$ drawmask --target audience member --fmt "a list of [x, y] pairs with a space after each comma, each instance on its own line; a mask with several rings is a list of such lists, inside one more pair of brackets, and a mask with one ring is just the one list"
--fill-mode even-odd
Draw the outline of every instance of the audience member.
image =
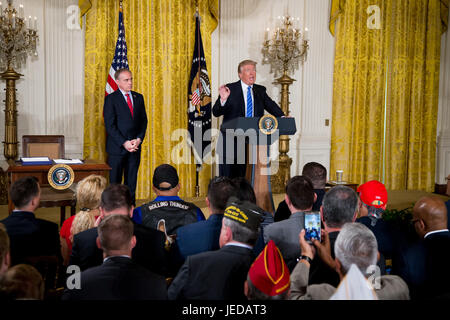
[[[358, 205], [359, 201], [356, 192], [352, 189], [346, 186], [336, 186], [332, 188], [325, 194], [322, 205], [320, 209], [323, 225], [328, 234], [330, 241], [331, 254], [334, 259], [334, 244], [342, 226], [346, 223], [355, 221], [359, 207]], [[332, 270], [320, 259], [317, 256], [312, 262], [310, 274], [310, 284], [330, 283], [333, 286], [337, 286], [339, 282], [339, 276]]]
[[355, 221], [363, 224], [371, 230], [377, 239], [378, 249], [381, 255], [378, 264], [380, 266], [382, 274], [386, 273], [385, 259], [394, 259], [394, 252], [403, 248], [406, 243], [406, 238], [403, 231], [398, 228], [388, 221], [382, 219], [388, 200], [388, 194], [384, 184], [376, 180], [371, 180], [359, 186], [357, 190], [359, 194], [360, 201], [359, 218]]
[[0, 275], [6, 272], [8, 269], [10, 265], [10, 241], [5, 227], [1, 222], [0, 224]]
[[152, 272], [145, 268], [139, 265], [131, 259], [132, 250], [135, 246], [137, 241], [134, 235], [134, 227], [133, 223], [126, 215], [116, 214], [112, 214], [104, 218], [100, 223], [98, 227], [98, 237], [96, 241], [98, 247], [103, 250], [103, 264], [99, 266], [83, 271], [80, 276], [80, 287], [71, 289], [66, 288], [63, 296], [63, 300], [163, 300], [167, 299], [167, 292], [165, 278]]
[[43, 300], [44, 298], [45, 285], [42, 277], [38, 270], [31, 265], [23, 264], [19, 264], [12, 267], [0, 276], [0, 294], [2, 300]]
[[417, 244], [411, 245], [407, 250], [403, 250], [399, 252], [401, 263], [398, 274], [408, 283], [411, 293], [412, 299], [427, 299], [439, 297], [450, 298], [450, 277], [448, 273], [448, 269], [450, 265], [450, 258], [448, 252], [450, 252], [450, 233], [447, 227], [447, 212], [445, 204], [440, 198], [433, 196], [427, 196], [418, 200], [414, 206], [413, 211], [413, 218], [412, 222], [418, 235], [423, 240]]
[[154, 169], [153, 180], [153, 190], [157, 196], [154, 200], [142, 205], [134, 210], [133, 219], [136, 223], [142, 224], [147, 227], [157, 229], [161, 221], [164, 221], [165, 232], [169, 235], [174, 235], [179, 227], [199, 221], [205, 220], [203, 213], [195, 204], [188, 202], [182, 200], [178, 195], [181, 187], [179, 183], [179, 178], [176, 169], [172, 166], [168, 164], [163, 164]]
[[60, 236], [61, 250], [64, 265], [68, 265], [72, 249], [73, 235], [94, 227], [94, 224], [99, 215], [99, 209], [101, 194], [106, 187], [107, 181], [103, 176], [97, 175], [91, 175], [81, 180], [77, 185], [76, 194], [77, 205], [79, 206], [80, 210], [77, 214], [65, 220], [60, 231]]
[[210, 214], [209, 218], [205, 221], [201, 221], [178, 228], [174, 249], [175, 254], [179, 256], [181, 263], [189, 256], [195, 254], [207, 251], [215, 250], [219, 249], [219, 239], [223, 216], [226, 205], [229, 198], [236, 195], [236, 189], [230, 178], [224, 177], [215, 177], [209, 182], [206, 201]]
[[262, 218], [259, 207], [247, 201], [240, 202], [237, 198], [231, 197], [223, 216], [219, 243], [221, 249], [189, 256], [179, 271], [168, 290], [168, 297], [172, 300], [178, 299], [227, 300], [245, 300], [244, 285], [250, 266], [255, 258], [252, 249], [257, 239], [260, 225]]
[[250, 267], [244, 287], [244, 292], [248, 299], [249, 300], [286, 300], [289, 294], [290, 274], [286, 264], [280, 251], [271, 239]]
[[[256, 196], [254, 190], [252, 186], [245, 178], [241, 177], [237, 177], [232, 179], [233, 183], [235, 184], [237, 191], [237, 198], [242, 201], [248, 201], [256, 205]], [[261, 230], [257, 241], [253, 249], [256, 256], [263, 250], [265, 245], [264, 238], [264, 230], [266, 226], [274, 222], [272, 214], [264, 211], [261, 208], [262, 217], [263, 215], [263, 220], [261, 223]]]
[[[317, 198], [312, 207], [312, 211], [319, 211], [322, 204], [322, 201], [325, 194], [325, 189], [327, 178], [327, 171], [325, 167], [319, 163], [315, 162], [310, 162], [305, 164], [302, 171], [302, 176], [306, 177], [310, 179], [313, 185], [315, 194], [316, 194]], [[292, 215], [284, 199], [279, 205], [275, 213], [274, 218], [275, 222], [281, 221], [287, 219]]]
[[[335, 242], [335, 259], [331, 257], [330, 245], [327, 231], [323, 232], [323, 245], [317, 240], [313, 240], [314, 246], [316, 246], [318, 254], [327, 264], [330, 268], [334, 268], [342, 281], [348, 272], [354, 264], [366, 278], [370, 278], [371, 282], [365, 282], [371, 285], [375, 292], [377, 298], [381, 300], [409, 300], [409, 294], [408, 286], [400, 277], [392, 275], [375, 276], [371, 277], [374, 273], [378, 254], [378, 249], [376, 239], [373, 233], [365, 226], [359, 223], [348, 223], [343, 226]], [[333, 296], [337, 288], [327, 283], [312, 285], [308, 285], [308, 275], [310, 268], [310, 264], [314, 256], [312, 245], [308, 244], [304, 238], [305, 232], [303, 229], [299, 236], [299, 240], [301, 248], [301, 255], [300, 260], [291, 275], [291, 293], [290, 298], [293, 300], [305, 299], [303, 300], [326, 300]], [[354, 286], [360, 284], [347, 281], [347, 285]], [[349, 287], [349, 291], [353, 290]]]
[[34, 212], [39, 207], [40, 199], [40, 189], [38, 181], [35, 177], [24, 177], [14, 182], [10, 189], [10, 197], [16, 209], [8, 217], [1, 221], [6, 227], [10, 240], [10, 247], [11, 265], [23, 263], [27, 257], [36, 256], [56, 256], [60, 257], [60, 244], [57, 224], [52, 222], [36, 218]]
[[286, 186], [286, 191], [285, 200], [291, 212], [291, 215], [289, 219], [273, 223], [267, 226], [264, 233], [264, 240], [267, 244], [269, 240], [273, 240], [278, 248], [279, 248], [290, 270], [294, 269], [300, 248], [298, 242], [298, 235], [304, 227], [305, 214], [311, 211], [316, 196], [314, 192], [312, 183], [308, 178], [301, 176], [295, 176], [289, 180]]
[[[166, 275], [167, 271], [167, 260], [165, 248], [165, 235], [160, 231], [144, 227], [144, 226], [134, 223], [134, 234], [137, 239], [137, 243], [132, 252], [132, 259], [139, 264], [158, 274]], [[70, 259], [70, 264], [79, 266], [81, 270], [85, 270], [91, 267], [102, 265], [102, 251], [96, 246], [96, 239], [98, 235], [98, 231], [95, 227], [77, 234], [74, 237], [72, 253]], [[101, 196], [99, 221], [112, 214], [119, 214], [132, 217], [133, 210], [131, 194], [127, 186], [116, 184], [110, 184], [103, 192]]]

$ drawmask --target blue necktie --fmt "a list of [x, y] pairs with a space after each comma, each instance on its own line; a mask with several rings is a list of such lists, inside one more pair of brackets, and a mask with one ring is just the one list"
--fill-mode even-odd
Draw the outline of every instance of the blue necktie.
[[247, 98], [247, 108], [246, 117], [252, 117], [253, 115], [253, 107], [251, 91], [251, 87], [249, 86], [248, 85]]

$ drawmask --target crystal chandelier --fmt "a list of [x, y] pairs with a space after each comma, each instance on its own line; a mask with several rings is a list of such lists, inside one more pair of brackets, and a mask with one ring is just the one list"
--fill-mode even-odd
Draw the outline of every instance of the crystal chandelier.
[[271, 73], [274, 73], [276, 77], [286, 73], [292, 75], [299, 66], [299, 64], [304, 62], [307, 57], [307, 53], [309, 46], [306, 38], [307, 28], [304, 33], [293, 27], [294, 17], [284, 16], [279, 18], [281, 20], [281, 26], [277, 27], [274, 31], [271, 38], [269, 38], [270, 29], [266, 30], [262, 49], [263, 57], [262, 64], [271, 64]]
[[0, 1], [0, 68], [4, 70], [10, 67], [20, 69], [26, 61], [28, 55], [37, 56], [37, 52], [36, 50], [38, 38], [37, 31], [37, 18], [28, 17], [28, 20], [24, 15], [24, 10], [23, 5], [20, 5], [18, 12], [12, 5], [12, 0], [7, 0], [8, 4], [4, 10], [3, 5]]

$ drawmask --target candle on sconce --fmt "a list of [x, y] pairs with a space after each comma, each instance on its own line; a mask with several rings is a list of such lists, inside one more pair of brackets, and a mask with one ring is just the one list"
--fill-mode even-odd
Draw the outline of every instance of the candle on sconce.
[[16, 17], [14, 13], [12, 15], [12, 28], [15, 29], [16, 25]]
[[19, 13], [18, 17], [22, 19], [24, 18], [24, 7], [21, 3], [19, 6]]
[[1, 1], [0, 4], [0, 16], [3, 16], [3, 5]]
[[268, 39], [268, 37], [270, 30], [268, 27], [265, 32], [264, 40], [267, 41]]
[[28, 19], [28, 27], [27, 25], [28, 29], [32, 29], [32, 16], [29, 16]]
[[34, 23], [33, 28], [36, 32], [37, 30], [37, 18], [35, 15], [34, 19]]
[[309, 32], [308, 28], [305, 28], [304, 33], [304, 40], [307, 40], [308, 38], [308, 30]]

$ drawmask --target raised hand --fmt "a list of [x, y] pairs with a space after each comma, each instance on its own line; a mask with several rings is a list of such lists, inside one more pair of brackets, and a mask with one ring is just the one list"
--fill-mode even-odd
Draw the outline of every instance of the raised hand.
[[219, 93], [221, 101], [221, 102], [225, 102], [228, 98], [230, 94], [230, 90], [227, 86], [223, 85], [219, 87]]

